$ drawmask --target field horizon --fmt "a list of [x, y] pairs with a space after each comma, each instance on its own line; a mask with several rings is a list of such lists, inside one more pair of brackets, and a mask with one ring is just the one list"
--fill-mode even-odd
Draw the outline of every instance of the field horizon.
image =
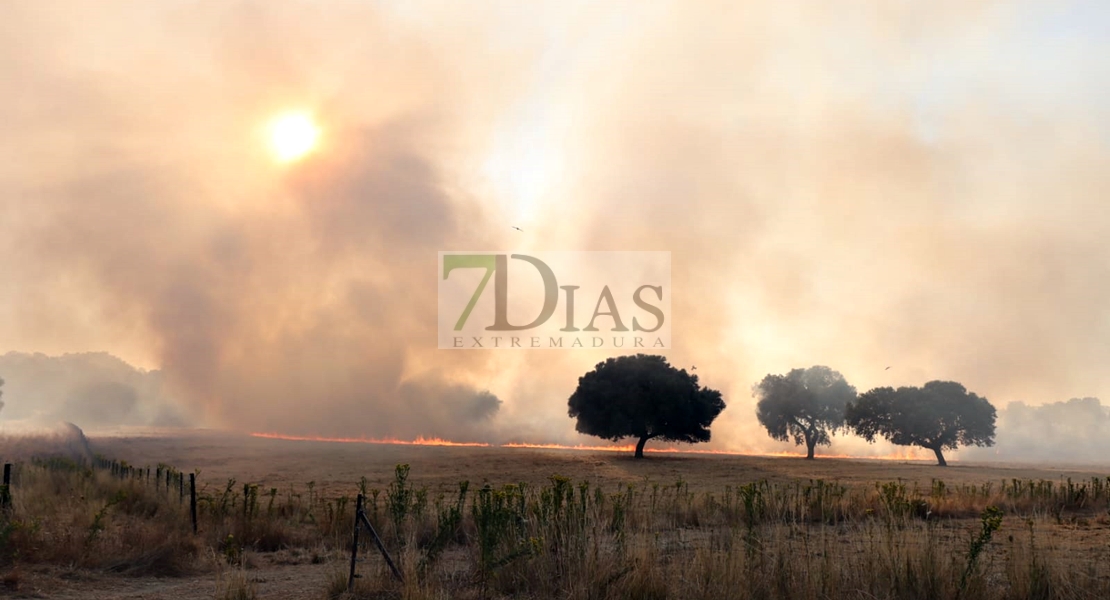
[[[284, 483], [313, 472], [327, 475], [317, 482], [328, 486], [336, 484], [356, 485], [363, 475], [373, 482], [388, 483], [395, 464], [410, 464], [414, 478], [455, 486], [454, 471], [464, 468], [472, 479], [488, 479], [507, 483], [544, 481], [552, 475], [584, 475], [601, 480], [632, 481], [682, 474], [682, 467], [695, 468], [704, 460], [709, 479], [688, 478], [694, 487], [711, 487], [727, 479], [758, 480], [824, 479], [851, 482], [898, 479], [926, 485], [933, 478], [964, 482], [979, 482], [1015, 478], [1058, 480], [1067, 478], [1080, 479], [1110, 474], [1110, 457], [1105, 464], [1019, 461], [950, 460], [948, 467], [937, 466], [935, 459], [831, 456], [818, 454], [815, 460], [806, 460], [803, 454], [748, 454], [720, 451], [700, 452], [697, 444], [676, 444], [681, 452], [649, 447], [644, 459], [635, 459], [629, 449], [609, 450], [576, 447], [443, 445], [324, 439], [287, 439], [214, 429], [162, 429], [145, 436], [123, 431], [109, 434], [91, 432], [87, 437], [93, 452], [138, 466], [160, 462], [216, 479], [233, 477], [258, 483]], [[522, 469], [504, 468], [517, 462], [530, 465]], [[304, 461], [311, 461], [311, 470], [306, 471]]]

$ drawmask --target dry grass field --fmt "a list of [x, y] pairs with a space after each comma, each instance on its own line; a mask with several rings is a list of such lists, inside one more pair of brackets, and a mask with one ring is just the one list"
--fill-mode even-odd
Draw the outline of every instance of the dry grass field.
[[592, 451], [470, 447], [414, 446], [279, 440], [217, 433], [198, 433], [185, 436], [135, 437], [94, 437], [91, 442], [97, 453], [139, 465], [165, 463], [190, 471], [200, 470], [204, 480], [220, 481], [231, 477], [268, 486], [300, 485], [314, 479], [320, 489], [351, 492], [363, 476], [373, 485], [383, 487], [392, 481], [394, 465], [409, 463], [413, 479], [433, 490], [453, 489], [461, 478], [473, 482], [545, 484], [552, 474], [603, 484], [635, 483], [647, 480], [670, 483], [681, 477], [696, 491], [722, 490], [724, 486], [764, 479], [780, 482], [811, 478], [855, 484], [899, 479], [927, 487], [935, 477], [953, 484], [1009, 479], [1081, 480], [1110, 474], [1110, 456], [1105, 467], [993, 463], [953, 463], [948, 467], [938, 467], [932, 459], [919, 461], [827, 458], [808, 461], [795, 457], [774, 457], [698, 454], [649, 454], [646, 460], [636, 460], [628, 453]]
[[[384, 445], [289, 441], [200, 432], [174, 435], [92, 437], [88, 446], [101, 460], [21, 460], [0, 535], [0, 590], [16, 597], [39, 598], [943, 598], [1110, 598], [1110, 468], [957, 463], [943, 469], [928, 462], [712, 455], [652, 454], [642, 461], [623, 454], [592, 451]], [[367, 513], [405, 576], [405, 583], [395, 581], [372, 545], [363, 545], [355, 592], [345, 592], [355, 497], [362, 490], [368, 497]], [[156, 483], [160, 467], [198, 475], [198, 534], [192, 534], [188, 507], [175, 484]], [[151, 477], [113, 474], [112, 460], [151, 470]]]

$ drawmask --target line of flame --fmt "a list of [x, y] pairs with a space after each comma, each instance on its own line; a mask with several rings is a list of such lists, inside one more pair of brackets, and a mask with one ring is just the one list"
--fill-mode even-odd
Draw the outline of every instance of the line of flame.
[[[383, 445], [457, 447], [477, 447], [519, 449], [534, 449], [633, 453], [635, 445], [569, 445], [550, 443], [533, 443], [513, 442], [501, 444], [493, 444], [482, 442], [460, 442], [437, 438], [418, 437], [412, 440], [404, 440], [392, 438], [352, 438], [286, 435], [285, 434], [256, 432], [249, 434], [253, 437], [278, 440], [343, 443], [357, 443]], [[775, 457], [802, 457], [802, 454], [782, 451], [778, 452], [748, 452], [708, 449], [682, 449], [671, 446], [663, 448], [657, 447], [646, 447], [643, 452], [663, 454], [669, 453], [711, 455]], [[882, 460], [919, 460], [923, 458], [911, 449], [880, 456], [860, 456], [844, 454], [817, 454], [817, 458], [863, 459]]]
[[261, 433], [257, 432], [249, 434], [253, 437], [291, 441], [333, 442], [338, 443], [357, 443], [387, 445], [424, 446], [471, 447], [490, 447], [491, 444], [480, 442], [458, 442], [437, 438], [418, 437], [412, 440], [405, 440], [390, 438], [348, 438], [305, 436], [297, 436], [274, 433]]

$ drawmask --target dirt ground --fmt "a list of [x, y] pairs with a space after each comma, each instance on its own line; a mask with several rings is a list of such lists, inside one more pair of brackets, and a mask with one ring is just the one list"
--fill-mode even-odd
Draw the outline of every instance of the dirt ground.
[[[69, 570], [52, 567], [23, 568], [18, 593], [7, 592], [14, 598], [47, 598], [61, 600], [134, 600], [145, 599], [188, 600], [211, 599], [217, 596], [218, 575], [207, 573], [177, 578], [134, 577], [93, 573], [85, 570]], [[328, 581], [337, 571], [345, 573], [348, 566], [344, 558], [338, 555], [330, 556], [323, 562], [314, 564], [308, 558], [291, 558], [287, 552], [266, 555], [251, 555], [251, 566], [247, 571], [259, 597], [287, 600], [318, 600], [322, 597]], [[0, 587], [0, 597], [5, 596], [5, 590]]]

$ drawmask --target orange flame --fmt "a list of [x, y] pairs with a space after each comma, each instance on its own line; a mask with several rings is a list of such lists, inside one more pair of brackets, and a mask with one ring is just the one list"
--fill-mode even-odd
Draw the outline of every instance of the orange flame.
[[[629, 453], [635, 450], [635, 445], [569, 445], [550, 443], [535, 443], [513, 442], [501, 444], [493, 444], [482, 442], [460, 442], [436, 438], [418, 437], [412, 440], [404, 440], [392, 438], [349, 438], [287, 435], [275, 433], [256, 433], [249, 434], [253, 437], [278, 440], [389, 445], [416, 446], [504, 448], [509, 449], [533, 449]], [[737, 456], [782, 457], [802, 458], [802, 454], [782, 451], [778, 452], [746, 452], [710, 449], [682, 449], [671, 446], [663, 448], [657, 447], [645, 447], [644, 453], [668, 454], [672, 453], [683, 454]], [[912, 448], [879, 456], [858, 456], [843, 454], [816, 454], [820, 458], [891, 460], [922, 460], [921, 456]]]
[[469, 447], [489, 447], [490, 444], [482, 442], [458, 442], [437, 438], [418, 437], [413, 440], [403, 440], [391, 438], [347, 438], [304, 436], [296, 436], [273, 433], [256, 433], [249, 434], [253, 437], [291, 441], [299, 441], [376, 444], [383, 445], [426, 446]]

